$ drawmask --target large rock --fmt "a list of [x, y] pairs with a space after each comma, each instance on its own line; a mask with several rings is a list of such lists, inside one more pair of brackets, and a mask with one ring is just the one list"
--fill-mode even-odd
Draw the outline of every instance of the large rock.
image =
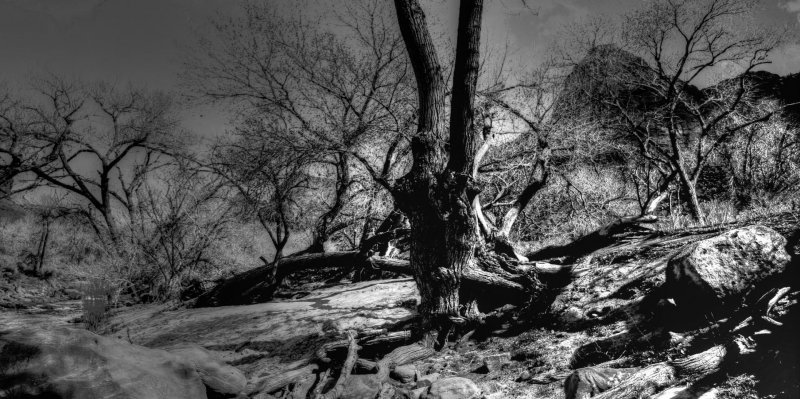
[[12, 397], [38, 397], [74, 399], [99, 399], [104, 398], [127, 399], [201, 399], [207, 397], [203, 382], [191, 364], [178, 356], [163, 350], [150, 349], [94, 334], [88, 331], [63, 327], [59, 328], [36, 327], [0, 331], [0, 397], [10, 393]]
[[362, 375], [350, 375], [345, 382], [344, 388], [340, 399], [373, 399], [381, 393], [382, 386], [381, 382], [372, 374], [366, 374]]
[[179, 344], [164, 349], [169, 352], [177, 355], [191, 363], [200, 376], [203, 382], [209, 391], [209, 397], [212, 393], [222, 397], [235, 396], [244, 390], [247, 383], [247, 379], [241, 371], [234, 367], [226, 364], [214, 357], [211, 353], [201, 346], [194, 344]]
[[390, 374], [391, 377], [403, 383], [410, 383], [414, 381], [418, 373], [414, 365], [402, 365], [394, 368]]
[[687, 314], [698, 313], [720, 317], [753, 301], [756, 296], [762, 294], [765, 287], [763, 282], [784, 272], [791, 259], [785, 250], [786, 240], [776, 231], [764, 226], [750, 226], [729, 231], [717, 236], [692, 244], [671, 260], [666, 270], [666, 297], [673, 298], [679, 311]]
[[425, 399], [471, 399], [480, 397], [481, 391], [475, 383], [467, 378], [457, 377], [451, 377], [438, 380], [431, 385], [427, 393], [421, 397]]
[[620, 368], [620, 369], [600, 367], [587, 367], [576, 370], [565, 379], [564, 383], [565, 399], [581, 399], [590, 397], [606, 391], [616, 386], [623, 380], [638, 370], [637, 368]]

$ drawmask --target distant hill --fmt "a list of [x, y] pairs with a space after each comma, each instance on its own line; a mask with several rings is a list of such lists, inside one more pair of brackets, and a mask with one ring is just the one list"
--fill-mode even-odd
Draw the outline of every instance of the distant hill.
[[[784, 76], [779, 75], [765, 71], [756, 71], [744, 75], [744, 84], [750, 86], [749, 95], [750, 99], [755, 100], [777, 100], [784, 104], [792, 104], [800, 102], [800, 73], [796, 73]], [[787, 107], [783, 114], [795, 126], [800, 127], [800, 104]], [[725, 80], [706, 90], [713, 89], [730, 85], [738, 85], [742, 75]]]
[[[600, 118], [614, 117], [619, 111], [608, 103], [617, 99], [628, 112], [645, 112], [655, 109], [662, 104], [653, 86], [657, 85], [657, 73], [649, 67], [643, 59], [614, 45], [603, 45], [590, 50], [581, 62], [575, 66], [567, 78], [555, 106], [555, 118], [562, 117], [566, 118], [578, 116]], [[744, 77], [746, 85], [750, 86], [748, 93], [750, 99], [773, 99], [788, 104], [800, 102], [800, 73], [781, 76], [765, 71], [750, 72]], [[714, 93], [731, 85], [738, 85], [741, 75], [720, 82], [715, 85], [702, 89], [689, 85], [687, 91], [697, 103], [701, 103]], [[800, 127], [800, 104], [787, 108], [784, 115]], [[648, 82], [647, 86], [635, 82]], [[685, 118], [689, 120], [688, 110]]]

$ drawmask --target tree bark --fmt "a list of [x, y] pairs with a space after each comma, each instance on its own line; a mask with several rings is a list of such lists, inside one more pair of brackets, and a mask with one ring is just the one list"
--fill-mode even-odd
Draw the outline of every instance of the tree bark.
[[539, 149], [534, 167], [532, 171], [528, 184], [517, 198], [512, 206], [503, 217], [502, 224], [498, 232], [499, 236], [507, 238], [509, 237], [511, 230], [519, 215], [527, 206], [535, 194], [545, 186], [549, 173], [549, 166], [550, 150], [546, 141], [540, 140], [538, 145]]
[[460, 6], [449, 131], [450, 157], [446, 165], [443, 149], [445, 113], [444, 94], [445, 88], [437, 55], [420, 5], [417, 0], [394, 0], [400, 28], [416, 78], [418, 95], [418, 129], [412, 140], [413, 166], [407, 175], [400, 179], [395, 195], [398, 205], [408, 216], [411, 227], [410, 258], [412, 271], [421, 296], [420, 312], [423, 316], [423, 330], [441, 330], [449, 317], [458, 317], [460, 306], [459, 292], [463, 271], [474, 266], [478, 237], [472, 203], [477, 192], [471, 175], [477, 150], [474, 123], [474, 100], [477, 82], [482, 6], [482, 0], [463, 1]]

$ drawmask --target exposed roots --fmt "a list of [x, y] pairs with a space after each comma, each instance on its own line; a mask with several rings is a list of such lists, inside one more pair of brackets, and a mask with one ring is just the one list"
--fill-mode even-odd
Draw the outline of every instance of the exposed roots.
[[[412, 334], [408, 331], [386, 332], [385, 330], [364, 331], [359, 334], [353, 331], [348, 331], [346, 339], [323, 344], [316, 352], [316, 359], [296, 363], [300, 367], [279, 374], [262, 377], [250, 382], [245, 393], [252, 395], [258, 393], [268, 394], [291, 387], [292, 398], [301, 399], [308, 397], [316, 399], [337, 399], [342, 395], [347, 380], [354, 369], [372, 374], [377, 381], [382, 382], [388, 379], [390, 372], [396, 367], [428, 358], [436, 352], [432, 349], [416, 343], [396, 347], [377, 361], [359, 358], [358, 353], [363, 347], [373, 346], [381, 348], [385, 351], [387, 346], [391, 347], [409, 340]], [[347, 348], [346, 355], [341, 363], [334, 361], [334, 352], [341, 353], [342, 348]], [[332, 381], [331, 375], [336, 372], [335, 364], [342, 364], [333, 386], [323, 393]]]

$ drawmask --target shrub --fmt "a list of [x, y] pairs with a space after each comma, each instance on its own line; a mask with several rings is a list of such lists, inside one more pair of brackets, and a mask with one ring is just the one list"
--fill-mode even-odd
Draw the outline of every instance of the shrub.
[[96, 278], [91, 280], [86, 284], [82, 301], [83, 320], [87, 329], [94, 332], [100, 331], [109, 317], [109, 311], [116, 300], [117, 291], [113, 285], [106, 280], [100, 278]]

